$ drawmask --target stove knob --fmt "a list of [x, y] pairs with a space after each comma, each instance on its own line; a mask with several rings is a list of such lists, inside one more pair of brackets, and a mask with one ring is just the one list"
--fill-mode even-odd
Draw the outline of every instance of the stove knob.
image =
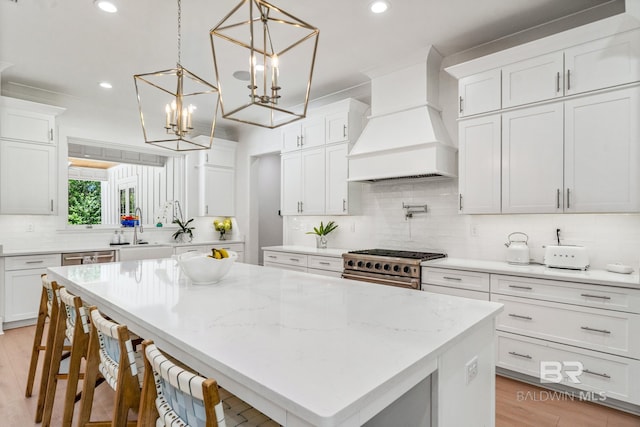
[[357, 263], [357, 267], [361, 267], [359, 268], [363, 267], [364, 263], [363, 261], [358, 261]]
[[399, 272], [400, 270], [400, 266], [396, 265], [393, 266], [393, 271], [395, 272]]
[[409, 274], [411, 272], [411, 268], [409, 266], [405, 266], [403, 269], [403, 272]]
[[384, 264], [383, 268], [387, 271], [391, 269], [391, 266], [388, 264]]
[[381, 265], [380, 263], [376, 263], [374, 267], [376, 270], [380, 270], [382, 266]]
[[365, 266], [366, 266], [366, 268], [370, 269], [372, 267], [372, 263], [371, 262], [367, 262]]

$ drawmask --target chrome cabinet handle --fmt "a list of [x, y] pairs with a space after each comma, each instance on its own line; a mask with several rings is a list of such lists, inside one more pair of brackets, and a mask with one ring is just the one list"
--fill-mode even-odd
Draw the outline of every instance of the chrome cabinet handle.
[[527, 290], [531, 290], [533, 289], [532, 287], [524, 286], [513, 285], [509, 285], [510, 288], [523, 289]]
[[106, 255], [97, 255], [94, 257], [99, 258], [111, 258], [114, 256], [110, 254], [108, 255], [104, 254]]
[[343, 199], [342, 203], [343, 207], [343, 209], [342, 209], [344, 213], [346, 210], [346, 199]]
[[296, 139], [297, 143], [296, 141], [296, 146], [299, 147], [300, 147], [300, 136], [297, 136]]
[[571, 76], [570, 69], [568, 69], [567, 72], [567, 90], [569, 90], [571, 89], [570, 82]]
[[560, 189], [557, 189], [556, 199], [557, 203], [557, 209], [560, 209]]
[[560, 92], [560, 73], [558, 70], [557, 74], [556, 85], [556, 92]]
[[588, 370], [589, 369], [583, 369], [583, 371], [581, 372], [585, 373], [598, 376], [609, 379], [612, 377], [605, 373], [600, 373]]
[[461, 95], [459, 98], [459, 113], [462, 113], [463, 111], [463, 99]]
[[303, 203], [301, 200], [300, 205], [300, 211], [302, 214], [303, 210]]
[[295, 258], [289, 258], [290, 261], [296, 262], [300, 262], [300, 260]]
[[54, 140], [53, 133], [53, 129], [51, 128], [49, 132], [49, 137], [50, 141], [53, 141]]
[[459, 210], [462, 211], [463, 209], [463, 198], [462, 194], [459, 194]]
[[38, 260], [34, 261], [26, 261], [25, 264], [39, 264], [44, 262], [44, 260]]
[[453, 277], [447, 276], [443, 276], [443, 279], [450, 280], [458, 281], [462, 281], [462, 278]]
[[300, 147], [303, 147], [304, 143], [304, 135], [301, 135], [300, 138]]
[[571, 208], [570, 207], [570, 190], [571, 189], [567, 188], [567, 209]]
[[268, 258], [276, 259], [278, 257], [273, 255], [268, 255]]
[[528, 316], [526, 316], [510, 313], [511, 314], [507, 314], [511, 317], [523, 319], [528, 320], [533, 320], [532, 317]]
[[528, 359], [532, 359], [532, 357], [530, 355], [522, 354], [515, 352], [511, 351], [511, 352], [507, 353], [514, 356], [525, 358]]
[[343, 125], [343, 137], [346, 138], [347, 136], [347, 126], [345, 125]]
[[605, 334], [611, 334], [611, 331], [606, 330], [602, 329], [597, 329], [585, 326], [582, 326], [581, 329], [584, 330], [588, 331], [604, 333]]
[[610, 300], [612, 298], [608, 296], [593, 295], [591, 294], [580, 294], [581, 296], [589, 298], [597, 298], [606, 300]]
[[329, 266], [331, 264], [328, 262], [319, 262], [320, 265], [325, 265]]

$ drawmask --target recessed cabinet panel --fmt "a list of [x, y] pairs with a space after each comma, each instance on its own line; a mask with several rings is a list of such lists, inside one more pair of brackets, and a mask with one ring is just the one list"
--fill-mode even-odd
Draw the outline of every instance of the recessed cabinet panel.
[[55, 156], [56, 150], [54, 146], [8, 141], [0, 141], [0, 214], [33, 214], [54, 215], [54, 204], [56, 188], [56, 161]]
[[283, 154], [281, 158], [281, 210], [281, 215], [295, 215], [300, 214], [300, 203], [302, 195], [302, 186], [301, 182], [302, 168], [300, 153], [290, 153], [288, 154]]
[[208, 166], [203, 166], [204, 182], [204, 199], [203, 211], [199, 214], [202, 216], [235, 216], [235, 171], [232, 169]]
[[502, 119], [502, 213], [548, 213], [561, 212], [563, 207], [563, 103], [558, 103], [518, 110], [503, 114]]
[[459, 202], [459, 209], [461, 213], [469, 214], [474, 213], [500, 213], [501, 203], [501, 115], [495, 115], [459, 122], [459, 133], [460, 146], [459, 155], [459, 185], [460, 189]]
[[614, 86], [631, 82], [640, 81], [640, 31], [636, 30], [585, 43], [565, 50], [565, 76], [566, 82], [565, 91], [567, 95]]
[[41, 113], [18, 109], [8, 108], [3, 108], [0, 124], [1, 134], [2, 138], [16, 139], [35, 142], [50, 143], [54, 143], [54, 130], [55, 116]]
[[348, 121], [349, 117], [349, 113], [346, 111], [327, 115], [325, 119], [326, 125], [326, 140], [327, 144], [348, 141], [349, 139], [349, 125]]
[[506, 108], [563, 96], [564, 85], [563, 72], [563, 52], [555, 52], [550, 54], [511, 64], [502, 69], [502, 108]]
[[501, 69], [495, 69], [463, 78], [459, 80], [459, 113], [460, 117], [468, 116], [485, 112], [494, 111], [501, 108], [501, 97], [500, 93], [501, 85]]
[[301, 213], [308, 215], [324, 215], [325, 207], [325, 152], [323, 148], [309, 150], [301, 152], [302, 172], [302, 186]]
[[639, 145], [640, 127], [640, 88], [635, 87], [567, 101], [565, 105], [565, 211], [574, 212], [640, 212], [640, 149]]

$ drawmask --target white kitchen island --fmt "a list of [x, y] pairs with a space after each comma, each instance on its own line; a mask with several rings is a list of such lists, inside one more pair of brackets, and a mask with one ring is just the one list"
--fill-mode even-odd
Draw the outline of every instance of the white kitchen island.
[[[498, 304], [342, 279], [237, 263], [219, 284], [195, 286], [182, 273], [174, 259], [164, 259], [48, 268], [51, 278], [116, 320], [125, 323], [140, 336], [152, 339], [164, 350], [206, 376], [216, 378], [219, 383], [283, 425], [294, 426], [492, 426], [495, 418], [494, 319], [503, 306]], [[476, 376], [469, 381], [467, 363], [477, 360]]]

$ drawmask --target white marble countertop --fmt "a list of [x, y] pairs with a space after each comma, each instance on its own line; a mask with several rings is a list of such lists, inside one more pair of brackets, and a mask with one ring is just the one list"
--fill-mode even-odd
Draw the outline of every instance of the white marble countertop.
[[0, 256], [12, 256], [29, 255], [57, 253], [84, 252], [119, 250], [134, 247], [154, 247], [163, 246], [178, 247], [200, 245], [220, 245], [234, 243], [244, 243], [244, 240], [225, 240], [223, 241], [217, 240], [215, 241], [207, 241], [187, 243], [163, 242], [159, 242], [137, 245], [116, 245], [112, 246], [107, 243], [91, 244], [66, 244], [63, 242], [58, 245], [36, 248], [14, 249], [4, 249]]
[[163, 259], [49, 268], [48, 275], [118, 321], [126, 321], [131, 329], [143, 337], [154, 339], [161, 348], [205, 375], [215, 377], [220, 383], [281, 423], [293, 414], [314, 426], [351, 425], [363, 408], [378, 404], [391, 395], [399, 397], [399, 386], [418, 376], [427, 377], [437, 366], [438, 356], [493, 319], [502, 308], [501, 304], [278, 269], [238, 263], [219, 284], [204, 286], [192, 285], [173, 259]]
[[262, 247], [262, 250], [274, 251], [281, 252], [294, 253], [308, 255], [313, 255], [333, 257], [339, 258], [344, 253], [348, 252], [353, 249], [335, 248], [328, 248], [322, 249], [314, 247], [309, 246], [293, 245], [286, 245], [282, 246], [274, 246]]
[[585, 271], [553, 268], [549, 268], [543, 265], [534, 264], [526, 265], [513, 265], [505, 262], [450, 258], [443, 258], [436, 260], [423, 262], [421, 266], [432, 267], [449, 268], [453, 269], [520, 276], [548, 279], [613, 286], [618, 286], [632, 288], [640, 288], [640, 277], [637, 270], [632, 274], [622, 274], [601, 270], [594, 269]]

